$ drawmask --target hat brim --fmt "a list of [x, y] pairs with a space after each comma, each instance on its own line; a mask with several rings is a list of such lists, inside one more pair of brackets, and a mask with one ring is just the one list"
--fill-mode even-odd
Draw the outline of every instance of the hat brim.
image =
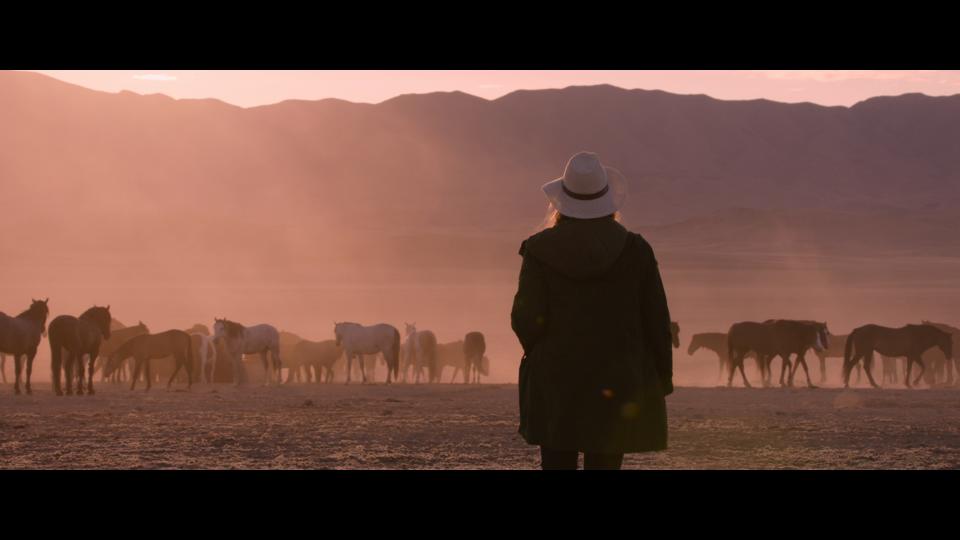
[[604, 167], [607, 174], [609, 189], [604, 195], [596, 199], [586, 200], [574, 199], [564, 192], [562, 183], [563, 177], [548, 182], [541, 187], [552, 206], [561, 214], [569, 217], [581, 219], [590, 219], [603, 217], [613, 214], [621, 209], [626, 199], [627, 193], [627, 182], [621, 173], [612, 167]]

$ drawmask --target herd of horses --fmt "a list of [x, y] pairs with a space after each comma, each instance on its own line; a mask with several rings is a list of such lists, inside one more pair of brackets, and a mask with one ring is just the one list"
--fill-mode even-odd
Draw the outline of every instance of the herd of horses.
[[[281, 371], [285, 367], [289, 370], [286, 382], [303, 377], [307, 382], [333, 382], [335, 365], [345, 363], [347, 384], [351, 383], [355, 359], [363, 383], [370, 381], [378, 357], [387, 367], [386, 382], [406, 382], [411, 369], [416, 381], [440, 382], [444, 366], [454, 366], [454, 379], [462, 368], [464, 383], [480, 383], [480, 375], [490, 375], [484, 335], [480, 332], [468, 332], [462, 341], [445, 344], [438, 343], [435, 334], [428, 330], [418, 331], [415, 324], [406, 324], [406, 340], [402, 342], [399, 331], [388, 323], [366, 326], [351, 322], [334, 322], [334, 339], [316, 342], [283, 332], [268, 324], [246, 326], [227, 319], [215, 318], [212, 335], [203, 324], [184, 330], [175, 329], [153, 334], [141, 320], [136, 326], [124, 327], [111, 318], [110, 307], [94, 306], [78, 316], [60, 315], [47, 324], [49, 299], [33, 300], [29, 308], [13, 318], [0, 311], [0, 370], [6, 383], [5, 354], [13, 357], [15, 375], [14, 392], [20, 395], [22, 378], [26, 394], [32, 394], [31, 379], [33, 365], [42, 337], [47, 336], [50, 345], [53, 388], [56, 395], [94, 394], [93, 373], [101, 370], [101, 381], [124, 382], [129, 379], [131, 391], [142, 377], [149, 391], [157, 375], [168, 377], [167, 389], [177, 380], [184, 380], [189, 388], [195, 379], [214, 383], [217, 369], [229, 371], [229, 377], [236, 386], [249, 382], [243, 356], [259, 355], [262, 365], [265, 385], [282, 382]], [[153, 361], [172, 368], [155, 374], [150, 368]]]
[[[452, 383], [462, 369], [464, 382], [480, 383], [480, 376], [490, 374], [484, 334], [471, 331], [457, 342], [439, 343], [433, 331], [416, 329], [416, 324], [406, 323], [403, 340], [398, 329], [386, 323], [367, 326], [351, 322], [334, 322], [334, 339], [316, 342], [281, 332], [268, 323], [248, 326], [226, 319], [215, 318], [212, 335], [204, 325], [152, 334], [143, 322], [127, 328], [116, 324], [108, 307], [92, 307], [78, 316], [60, 315], [47, 324], [49, 299], [33, 300], [29, 308], [13, 318], [0, 311], [0, 373], [6, 383], [4, 354], [13, 356], [15, 369], [14, 392], [21, 393], [21, 378], [29, 395], [33, 362], [43, 336], [48, 337], [55, 394], [94, 394], [93, 375], [99, 368], [102, 381], [129, 382], [133, 390], [142, 374], [148, 391], [158, 374], [168, 378], [167, 388], [176, 380], [215, 382], [216, 370], [227, 370], [234, 385], [248, 382], [243, 357], [258, 355], [262, 361], [264, 384], [281, 383], [281, 369], [288, 368], [287, 382], [298, 380], [333, 383], [337, 364], [344, 368], [345, 383], [350, 384], [357, 370], [364, 384], [372, 379], [378, 357], [387, 369], [386, 382], [441, 382], [444, 367], [454, 367]], [[797, 370], [802, 367], [809, 387], [814, 387], [805, 355], [812, 350], [820, 362], [820, 383], [826, 382], [826, 359], [841, 357], [843, 385], [848, 388], [853, 368], [865, 372], [872, 387], [880, 387], [871, 373], [875, 353], [883, 359], [882, 383], [897, 383], [901, 375], [908, 389], [924, 380], [931, 386], [955, 385], [954, 366], [960, 371], [960, 359], [953, 358], [953, 342], [960, 328], [926, 321], [897, 328], [866, 324], [844, 336], [831, 334], [823, 321], [773, 319], [762, 322], [737, 322], [726, 333], [712, 332], [693, 334], [687, 353], [692, 355], [701, 348], [713, 351], [718, 356], [721, 378], [725, 370], [729, 387], [738, 370], [746, 387], [752, 387], [743, 368], [746, 358], [754, 358], [764, 386], [771, 386], [773, 360], [781, 358], [779, 385], [792, 387]], [[680, 348], [680, 324], [671, 323], [673, 348]], [[170, 368], [155, 374], [151, 371], [152, 360]], [[920, 369], [915, 379], [910, 380], [914, 364]]]
[[[930, 387], [956, 384], [954, 368], [960, 369], [960, 358], [953, 358], [953, 341], [960, 336], [960, 329], [948, 325], [926, 321], [897, 328], [868, 324], [857, 328], [847, 335], [834, 335], [829, 332], [826, 323], [806, 320], [771, 320], [761, 322], [740, 322], [733, 324], [726, 333], [712, 332], [693, 334], [687, 351], [690, 356], [701, 348], [713, 351], [719, 359], [720, 378], [726, 370], [728, 387], [732, 385], [734, 374], [739, 369], [745, 387], [751, 387], [744, 371], [744, 360], [751, 356], [756, 363], [764, 386], [770, 386], [772, 377], [771, 364], [776, 357], [781, 358], [780, 386], [792, 386], [797, 369], [803, 367], [808, 387], [814, 387], [806, 361], [806, 353], [812, 350], [819, 359], [821, 384], [827, 381], [826, 359], [842, 358], [842, 376], [844, 388], [849, 387], [851, 374], [856, 367], [859, 381], [861, 368], [874, 388], [881, 388], [872, 375], [874, 355], [879, 354], [883, 361], [883, 383], [897, 384], [901, 374], [906, 387], [911, 388], [924, 380]], [[679, 348], [679, 326], [675, 322], [672, 326], [674, 347]], [[911, 372], [915, 364], [920, 370], [915, 379], [911, 381]], [[898, 369], [897, 358], [903, 360]]]

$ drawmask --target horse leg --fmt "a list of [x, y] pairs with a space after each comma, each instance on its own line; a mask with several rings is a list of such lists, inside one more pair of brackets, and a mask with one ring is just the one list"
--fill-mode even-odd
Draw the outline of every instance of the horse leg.
[[921, 357], [918, 355], [914, 360], [920, 367], [920, 372], [915, 380], [912, 384], [917, 385], [921, 381], [926, 369]]
[[21, 355], [19, 353], [15, 353], [14, 356], [15, 380], [15, 384], [14, 388], [15, 392], [15, 395], [19, 395], [21, 393], [20, 386], [21, 375], [23, 367]]
[[[743, 359], [741, 359], [738, 365], [744, 384], [745, 388], [752, 388], [745, 374], [744, 365]], [[731, 379], [732, 377], [732, 369], [731, 371]]]
[[0, 376], [2, 379], [3, 384], [7, 384], [7, 379], [5, 371], [6, 363], [6, 355], [0, 352]]
[[734, 357], [731, 360], [731, 366], [730, 370], [728, 374], [727, 387], [732, 387], [732, 379], [734, 374], [736, 370], [737, 363], [741, 360], [740, 356], [736, 353], [734, 353]]
[[880, 387], [875, 381], [872, 375], [872, 368], [873, 360], [874, 356], [872, 351], [867, 357], [864, 362], [865, 366], [864, 369], [866, 373], [868, 379], [871, 385], [875, 388], [879, 389]]
[[912, 388], [910, 376], [912, 369], [912, 365], [914, 361], [912, 356], [908, 356], [906, 360], [906, 365], [905, 386], [908, 388]]
[[26, 361], [26, 381], [25, 388], [26, 394], [30, 395], [32, 394], [31, 383], [33, 360], [35, 359], [37, 352], [36, 348], [34, 350], [28, 353]]
[[358, 357], [358, 361], [359, 367], [361, 374], [362, 379], [362, 383], [367, 383], [367, 378], [365, 372], [365, 357], [362, 353]]
[[76, 355], [69, 350], [64, 363], [65, 369], [66, 395], [73, 395], [74, 366]]
[[267, 355], [267, 351], [263, 350], [260, 354], [264, 370], [264, 381], [263, 386], [268, 386], [272, 381], [272, 371], [269, 365]]
[[151, 361], [149, 357], [144, 358], [144, 370], [147, 383], [145, 391], [149, 391], [152, 387], [153, 378], [151, 374]]
[[781, 367], [781, 371], [779, 383], [782, 388], [786, 386], [784, 378], [786, 370], [790, 368], [789, 354], [785, 355], [780, 355], [782, 360]]
[[88, 395], [94, 395], [95, 393], [93, 384], [94, 364], [94, 359], [99, 357], [99, 348], [90, 353], [90, 361], [88, 373], [87, 392]]
[[85, 354], [80, 353], [80, 354], [75, 355], [75, 365], [77, 380], [77, 388], [76, 395], [83, 395], [84, 393], [85, 364], [84, 362]]
[[[805, 354], [801, 353], [794, 364], [794, 374], [798, 364], [802, 365], [807, 379], [808, 388], [817, 388], [812, 383], [810, 377], [809, 370], [807, 364], [805, 360]], [[792, 384], [792, 377], [791, 379], [791, 386]]]
[[182, 359], [179, 355], [175, 355], [174, 359], [175, 361], [175, 368], [171, 374], [166, 388], [168, 392], [171, 387], [173, 380], [175, 379], [181, 368], [183, 363]]
[[349, 352], [347, 354], [346, 377], [346, 384], [350, 384], [351, 380], [352, 366], [353, 354]]
[[826, 366], [826, 354], [818, 354], [819, 363], [820, 371], [820, 379], [819, 383], [824, 385], [827, 381]]

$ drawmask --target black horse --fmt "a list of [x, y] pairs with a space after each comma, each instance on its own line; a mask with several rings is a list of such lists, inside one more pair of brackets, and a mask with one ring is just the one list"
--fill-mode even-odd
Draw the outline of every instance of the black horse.
[[61, 366], [66, 374], [66, 395], [72, 395], [72, 385], [75, 368], [77, 375], [77, 395], [83, 395], [84, 366], [83, 359], [85, 354], [89, 356], [89, 376], [87, 384], [87, 394], [94, 394], [93, 382], [94, 363], [99, 354], [102, 341], [110, 338], [111, 316], [108, 307], [93, 307], [84, 312], [79, 318], [67, 315], [58, 316], [49, 325], [49, 339], [51, 350], [51, 366], [55, 393], [59, 396], [63, 395], [61, 388]]
[[7, 353], [13, 355], [15, 367], [15, 394], [20, 394], [20, 382], [24, 355], [27, 360], [26, 364], [27, 368], [25, 389], [27, 394], [32, 394], [30, 382], [32, 371], [32, 366], [41, 337], [46, 333], [46, 320], [49, 314], [48, 299], [42, 300], [32, 300], [32, 304], [27, 310], [15, 317], [10, 317], [0, 311], [0, 353]]

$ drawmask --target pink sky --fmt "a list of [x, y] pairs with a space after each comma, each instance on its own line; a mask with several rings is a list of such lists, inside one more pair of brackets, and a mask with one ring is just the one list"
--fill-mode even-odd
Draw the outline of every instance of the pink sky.
[[315, 100], [333, 97], [356, 102], [376, 103], [401, 94], [458, 90], [490, 100], [519, 89], [561, 88], [572, 85], [610, 84], [626, 88], [657, 89], [680, 94], [704, 94], [727, 100], [764, 98], [784, 102], [811, 102], [826, 105], [850, 105], [873, 96], [919, 92], [931, 95], [960, 94], [960, 71], [809, 70], [805, 71], [768, 70], [764, 71], [359, 71], [247, 71], [109, 70], [105, 71], [38, 71], [64, 81], [93, 89], [114, 92], [128, 90], [143, 94], [162, 93], [175, 98], [214, 98], [245, 107], [269, 104], [289, 99]]

